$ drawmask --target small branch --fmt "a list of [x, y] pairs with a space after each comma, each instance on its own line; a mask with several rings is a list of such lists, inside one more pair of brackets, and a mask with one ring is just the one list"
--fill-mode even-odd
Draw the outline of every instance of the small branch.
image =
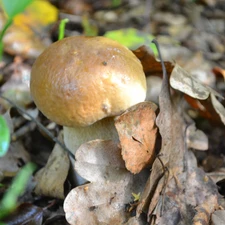
[[75, 157], [72, 153], [65, 145], [65, 144], [60, 141], [59, 140], [57, 137], [53, 136], [51, 132], [47, 129], [38, 121], [34, 118], [21, 107], [19, 106], [15, 103], [9, 99], [5, 97], [0, 94], [0, 98], [1, 98], [8, 102], [13, 106], [18, 109], [19, 112], [26, 115], [27, 116], [31, 119], [31, 121], [35, 122], [38, 127], [49, 137], [56, 143], [62, 147], [75, 161]]

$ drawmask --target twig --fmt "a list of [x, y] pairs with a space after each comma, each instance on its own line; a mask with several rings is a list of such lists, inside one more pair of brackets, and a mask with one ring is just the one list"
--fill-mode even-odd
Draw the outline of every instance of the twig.
[[38, 121], [28, 113], [21, 107], [19, 106], [15, 103], [9, 99], [5, 97], [1, 94], [0, 93], [0, 98], [1, 98], [8, 102], [13, 106], [17, 108], [20, 113], [24, 114], [30, 118], [31, 120], [31, 121], [35, 122], [38, 127], [48, 136], [56, 143], [61, 147], [75, 160], [76, 160], [74, 155], [72, 153], [65, 145], [65, 144], [60, 141], [59, 140], [57, 137], [53, 136], [51, 132], [49, 131]]

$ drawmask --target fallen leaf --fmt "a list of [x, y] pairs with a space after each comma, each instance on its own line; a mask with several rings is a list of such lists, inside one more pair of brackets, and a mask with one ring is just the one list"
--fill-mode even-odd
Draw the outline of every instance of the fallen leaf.
[[66, 198], [64, 202], [64, 206], [65, 216], [69, 224], [74, 225], [83, 225], [90, 224], [94, 225], [103, 224], [122, 224], [128, 221], [131, 214], [131, 212], [124, 210], [126, 209], [126, 205], [132, 202], [133, 198], [131, 193], [133, 192], [137, 193], [143, 191], [143, 184], [146, 180], [146, 173], [138, 176], [134, 176], [129, 173], [124, 179], [119, 180], [111, 182], [96, 182], [84, 185], [77, 187], [70, 191]]
[[[137, 49], [133, 51], [133, 52], [140, 61], [141, 61], [143, 68], [144, 71], [147, 76], [152, 75], [157, 75], [162, 77], [163, 72], [162, 71], [161, 63], [155, 59], [155, 58], [147, 46], [142, 46]], [[170, 62], [165, 62], [165, 66], [168, 73], [170, 73], [173, 69], [174, 67], [172, 63]]]
[[7, 153], [4, 157], [0, 157], [0, 172], [2, 172], [5, 177], [11, 177], [15, 176], [18, 171], [19, 171], [21, 166], [26, 163], [30, 161], [30, 157], [26, 150], [25, 150], [23, 145], [22, 145], [21, 141], [15, 141], [17, 142], [12, 142], [9, 147], [9, 149]]
[[220, 117], [221, 121], [223, 122], [224, 125], [225, 123], [225, 109], [223, 105], [218, 101], [215, 95], [211, 93], [211, 100], [214, 108]]
[[125, 176], [127, 176], [128, 172], [125, 167], [124, 161], [122, 160], [121, 151], [117, 144], [110, 140], [102, 140], [98, 139], [96, 140], [90, 141], [81, 145], [78, 149], [75, 156], [76, 157], [75, 168], [76, 172], [82, 177], [87, 180], [93, 182], [114, 181], [123, 180]]
[[212, 195], [212, 196], [207, 197], [205, 201], [201, 204], [196, 207], [196, 211], [197, 211], [193, 219], [193, 220], [192, 224], [194, 225], [209, 224], [211, 216], [218, 207], [218, 200], [216, 195]]
[[57, 9], [52, 5], [46, 1], [37, 0], [39, 1], [34, 1], [28, 6], [24, 12], [18, 15], [14, 18], [14, 22], [12, 26], [8, 29], [3, 39], [4, 45], [4, 49], [7, 53], [15, 55], [20, 55], [25, 58], [36, 58], [47, 46], [51, 41], [43, 38], [43, 32], [45, 32], [45, 28], [57, 20]]
[[186, 132], [186, 139], [187, 147], [190, 148], [200, 150], [207, 150], [208, 148], [208, 138], [203, 131], [200, 130], [196, 128], [195, 124], [192, 124], [188, 126]]
[[51, 154], [45, 167], [38, 171], [35, 175], [35, 180], [37, 181], [37, 185], [35, 188], [34, 192], [39, 195], [42, 195], [64, 199], [64, 183], [66, 179], [69, 169], [70, 164], [68, 155], [67, 154], [58, 144], [56, 144]]
[[115, 125], [119, 135], [120, 142], [122, 149], [122, 155], [126, 165], [126, 168], [130, 171], [135, 174], [140, 172], [144, 168], [150, 165], [151, 162], [153, 162], [155, 156], [155, 152], [154, 152], [157, 130], [155, 123], [157, 106], [151, 102], [142, 102], [131, 107], [119, 116], [115, 118]]
[[[185, 129], [187, 125], [182, 115], [183, 109], [180, 103], [182, 99], [178, 92], [171, 97], [168, 77], [164, 73], [162, 88], [159, 97], [159, 103], [160, 111], [158, 117], [157, 115], [156, 123], [159, 129], [162, 139], [161, 149], [158, 156], [152, 166], [152, 170], [144, 191], [140, 199], [140, 203], [137, 208], [137, 217], [143, 212], [148, 211], [148, 220], [150, 224], [168, 224], [168, 220], [170, 225], [186, 224], [201, 215], [196, 211], [196, 207], [210, 207], [209, 214], [218, 207], [218, 203], [220, 199], [216, 184], [211, 181], [206, 175], [203, 170], [198, 168], [196, 159], [193, 153], [187, 149], [185, 142]], [[201, 86], [197, 88], [197, 95], [203, 98], [210, 94]], [[187, 81], [189, 90], [195, 90], [195, 86], [189, 78]], [[210, 197], [216, 199], [211, 201]]]
[[210, 224], [215, 225], [221, 225], [225, 224], [225, 210], [219, 210], [215, 211], [212, 215], [211, 219], [212, 223]]
[[[224, 120], [225, 111], [224, 106], [215, 98], [217, 97], [224, 98], [220, 94], [208, 86], [207, 85], [203, 85], [200, 81], [196, 79], [189, 73], [177, 64], [176, 64], [171, 74], [170, 79], [170, 84], [173, 88], [182, 92], [186, 94], [191, 97], [186, 97], [187, 101], [194, 107], [200, 110], [201, 113], [207, 117], [216, 121], [218, 116], [219, 115], [222, 122], [225, 124], [225, 118]], [[209, 98], [211, 95], [211, 102], [209, 102]], [[217, 114], [218, 112], [218, 115], [214, 115]]]
[[209, 88], [202, 84], [197, 80], [192, 77], [189, 73], [177, 64], [176, 64], [171, 74], [170, 79], [170, 85], [175, 89], [187, 94], [188, 95], [194, 98], [204, 100], [208, 98], [210, 93], [210, 92]]
[[7, 224], [8, 225], [12, 225], [21, 224], [21, 225], [25, 224], [40, 225], [42, 224], [43, 217], [43, 213], [44, 213], [42, 208], [36, 206], [29, 203], [23, 203], [12, 213], [7, 217], [3, 219], [3, 222]]

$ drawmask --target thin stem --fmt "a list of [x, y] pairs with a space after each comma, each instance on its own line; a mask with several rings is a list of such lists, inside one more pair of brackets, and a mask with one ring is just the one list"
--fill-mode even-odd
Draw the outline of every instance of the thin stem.
[[69, 23], [69, 19], [68, 18], [64, 18], [66, 19], [63, 19], [60, 21], [59, 30], [58, 40], [60, 40], [64, 38], [65, 32], [65, 26], [68, 21]]
[[20, 113], [24, 114], [30, 118], [32, 122], [33, 120], [39, 128], [43, 131], [56, 143], [61, 147], [75, 160], [76, 160], [74, 155], [72, 153], [65, 145], [65, 144], [60, 141], [57, 137], [53, 136], [51, 132], [50, 132], [38, 121], [34, 118], [21, 107], [19, 106], [15, 103], [9, 99], [5, 97], [0, 94], [0, 98], [1, 98], [5, 100], [11, 104], [13, 106], [17, 108]]

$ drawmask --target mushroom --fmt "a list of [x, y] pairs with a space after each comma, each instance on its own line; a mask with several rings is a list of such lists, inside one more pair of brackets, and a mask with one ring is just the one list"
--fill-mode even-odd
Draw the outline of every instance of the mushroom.
[[48, 118], [64, 127], [64, 140], [67, 147], [75, 154], [75, 152], [81, 144], [94, 139], [111, 139], [118, 142], [118, 136], [114, 124], [113, 117], [119, 115], [129, 107], [145, 100], [146, 94], [146, 80], [141, 63], [129, 49], [113, 40], [103, 37], [92, 37], [74, 36], [65, 38], [50, 45], [37, 59], [32, 67], [30, 84], [31, 94], [35, 103], [41, 112]]

